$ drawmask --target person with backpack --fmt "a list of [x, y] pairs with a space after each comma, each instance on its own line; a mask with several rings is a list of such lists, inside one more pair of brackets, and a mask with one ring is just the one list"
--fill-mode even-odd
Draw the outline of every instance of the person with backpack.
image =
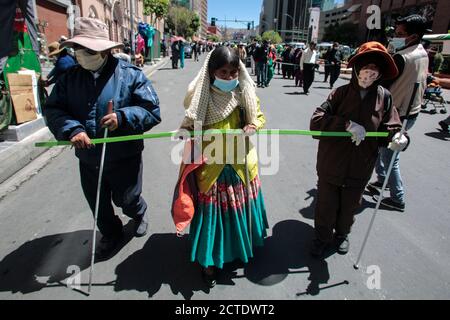
[[[319, 142], [317, 158], [318, 190], [317, 202], [315, 210], [315, 229], [316, 237], [312, 243], [311, 254], [316, 257], [321, 257], [334, 241], [338, 253], [345, 254], [349, 251], [349, 236], [354, 220], [354, 216], [361, 204], [362, 195], [374, 169], [380, 147], [387, 146], [390, 150], [403, 151], [409, 143], [409, 137], [400, 134], [402, 126], [398, 112], [393, 106], [390, 92], [380, 85], [380, 81], [395, 78], [398, 74], [397, 66], [385, 47], [377, 42], [369, 42], [362, 45], [357, 53], [349, 62], [349, 68], [353, 68], [353, 72], [351, 82], [332, 91], [327, 100], [314, 112], [310, 124], [310, 130], [317, 131], [332, 131], [341, 132], [346, 131], [351, 133], [351, 138], [335, 137], [319, 137]], [[388, 138], [376, 138], [365, 139], [367, 132], [389, 132]]]

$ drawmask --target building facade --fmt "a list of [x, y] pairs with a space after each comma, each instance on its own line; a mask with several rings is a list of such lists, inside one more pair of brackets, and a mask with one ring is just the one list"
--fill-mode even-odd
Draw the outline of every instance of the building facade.
[[71, 0], [57, 0], [53, 1], [45, 0], [36, 0], [35, 5], [38, 31], [45, 36], [47, 43], [50, 43], [59, 40], [61, 36], [69, 37], [68, 12], [72, 6]]
[[278, 32], [284, 40], [286, 42], [308, 41], [308, 37], [312, 37], [309, 31], [310, 16], [311, 8], [321, 8], [324, 3], [324, 0], [263, 0], [263, 3], [261, 11], [259, 28], [261, 34], [268, 30], [274, 30]]
[[319, 30], [319, 41], [326, 40], [332, 40], [330, 39], [323, 39], [325, 33], [325, 29], [336, 24], [349, 23], [358, 24], [360, 16], [360, 5], [351, 3], [349, 1], [340, 7], [334, 7], [332, 10], [322, 11], [320, 15]]
[[149, 22], [148, 17], [144, 17], [143, 10], [143, 0], [137, 0], [76, 0], [76, 4], [78, 5], [80, 12], [80, 16], [95, 18], [103, 21], [108, 25], [111, 40], [119, 42], [123, 41], [125, 39], [130, 39], [131, 25], [131, 5], [133, 5], [134, 15], [134, 28], [136, 33], [137, 25], [140, 21]]
[[[348, 3], [355, 5], [360, 5], [359, 12], [358, 27], [359, 33], [358, 35], [361, 42], [368, 40], [382, 40], [384, 35], [383, 31], [386, 26], [394, 25], [396, 19], [400, 16], [404, 16], [412, 14], [419, 14], [427, 18], [429, 24], [429, 28], [433, 30], [433, 33], [447, 33], [450, 28], [450, 1], [446, 0], [349, 0]], [[381, 18], [382, 26], [381, 30], [368, 30], [366, 23], [371, 13], [367, 13], [368, 9], [372, 5], [378, 5], [381, 9]]]
[[137, 26], [139, 22], [144, 22], [150, 24], [159, 31], [160, 38], [164, 31], [164, 19], [159, 20], [154, 17], [144, 15], [144, 4], [143, 0], [35, 0], [37, 17], [38, 29], [45, 37], [47, 43], [59, 40], [61, 36], [71, 37], [73, 33], [74, 21], [75, 17], [89, 17], [101, 20], [107, 24], [109, 31], [110, 40], [120, 42], [131, 39], [131, 9], [133, 4], [133, 13], [134, 33], [137, 32]]
[[206, 38], [208, 34], [208, 0], [190, 0], [190, 8], [198, 14], [200, 18], [200, 29], [198, 32], [198, 36], [203, 39], [207, 39]]
[[208, 35], [217, 36], [219, 39], [220, 41], [222, 38], [222, 33], [221, 29], [217, 26], [213, 26], [209, 25], [208, 28], [208, 32], [207, 30]]

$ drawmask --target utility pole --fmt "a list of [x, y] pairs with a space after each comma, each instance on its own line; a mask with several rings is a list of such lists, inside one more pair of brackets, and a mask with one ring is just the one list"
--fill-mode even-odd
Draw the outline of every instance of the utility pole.
[[[307, 39], [306, 43], [308, 43], [311, 41], [309, 40], [310, 34], [310, 26], [311, 14], [311, 10], [310, 12], [312, 5], [312, 0], [309, 1], [310, 4], [308, 10], [310, 13], [308, 21], [308, 28], [307, 35]], [[312, 34], [311, 35], [312, 37]]]
[[130, 19], [131, 37], [130, 41], [131, 45], [131, 53], [132, 57], [134, 57], [135, 51], [135, 46], [134, 27], [134, 0], [130, 0]]

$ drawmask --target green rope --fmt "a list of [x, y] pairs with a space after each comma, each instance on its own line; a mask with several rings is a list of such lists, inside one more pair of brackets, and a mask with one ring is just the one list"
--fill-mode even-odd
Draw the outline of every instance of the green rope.
[[[275, 129], [263, 129], [256, 132], [257, 135], [296, 135], [322, 137], [351, 137], [350, 132], [332, 132], [320, 131], [298, 130], [293, 130], [285, 129], [281, 130]], [[95, 139], [91, 139], [92, 144], [99, 144], [121, 142], [151, 139], [165, 138], [181, 136], [180, 132], [174, 131], [172, 132], [165, 132], [153, 133], [138, 135], [134, 135], [104, 138]], [[196, 131], [190, 132], [191, 136], [212, 135], [219, 134], [238, 135], [242, 134], [242, 130], [224, 130], [212, 129], [214, 130], [200, 131]], [[39, 142], [34, 145], [37, 147], [51, 147], [71, 145], [70, 141], [50, 141], [48, 142]], [[368, 132], [366, 137], [377, 138], [384, 138], [388, 137], [388, 132]]]

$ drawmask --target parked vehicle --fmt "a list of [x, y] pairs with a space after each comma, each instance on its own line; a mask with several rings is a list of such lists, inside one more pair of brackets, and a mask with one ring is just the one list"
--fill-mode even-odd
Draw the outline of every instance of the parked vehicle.
[[299, 48], [303, 50], [306, 49], [306, 44], [303, 42], [292, 42], [288, 44], [294, 48], [294, 49], [298, 49]]
[[184, 49], [185, 51], [185, 58], [190, 58], [188, 59], [192, 58], [193, 52], [192, 46], [190, 44], [186, 44]]

